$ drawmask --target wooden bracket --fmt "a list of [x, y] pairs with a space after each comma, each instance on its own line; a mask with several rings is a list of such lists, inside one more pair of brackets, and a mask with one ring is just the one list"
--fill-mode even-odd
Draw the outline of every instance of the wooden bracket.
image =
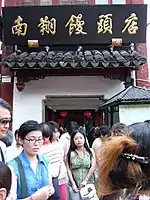
[[24, 81], [23, 76], [20, 76], [22, 75], [18, 73], [17, 76], [17, 81], [16, 86], [19, 92], [23, 91], [25, 87], [25, 85]]

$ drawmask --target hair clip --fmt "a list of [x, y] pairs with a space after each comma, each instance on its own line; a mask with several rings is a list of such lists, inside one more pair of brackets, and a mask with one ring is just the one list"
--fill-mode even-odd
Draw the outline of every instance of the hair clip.
[[139, 156], [135, 154], [125, 153], [121, 153], [121, 156], [126, 159], [141, 163], [142, 164], [148, 164], [149, 162], [149, 161], [148, 157], [145, 157]]

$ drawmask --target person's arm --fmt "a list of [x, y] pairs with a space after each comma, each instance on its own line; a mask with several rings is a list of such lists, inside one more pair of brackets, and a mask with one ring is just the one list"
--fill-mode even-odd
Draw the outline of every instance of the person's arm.
[[[12, 177], [12, 179], [11, 188], [7, 198], [5, 199], [8, 200], [16, 200], [17, 198], [17, 177], [14, 172], [13, 168], [9, 165], [8, 165], [11, 171]], [[23, 200], [32, 200], [33, 199], [34, 200], [32, 196], [26, 198]]]
[[12, 179], [11, 188], [7, 198], [5, 199], [8, 200], [16, 200], [17, 198], [17, 177], [14, 172], [13, 168], [9, 165], [10, 171], [11, 169]]
[[49, 161], [48, 167], [49, 181], [49, 185], [53, 187], [53, 189], [54, 189], [52, 181], [52, 175], [51, 170], [52, 172], [51, 168], [52, 169], [51, 163]]
[[67, 142], [66, 138], [65, 138], [62, 136], [61, 135], [59, 142], [61, 146], [62, 150], [63, 148], [64, 154], [64, 161], [66, 165], [67, 157], [67, 152], [68, 154], [67, 149]]
[[76, 192], [78, 192], [78, 189], [73, 177], [71, 170], [68, 163], [68, 159], [66, 163], [68, 177], [70, 181], [72, 189]]
[[80, 188], [86, 185], [89, 180], [93, 174], [95, 170], [96, 164], [95, 154], [92, 148], [91, 150], [92, 154], [91, 161], [91, 166], [87, 175], [84, 180], [80, 185]]
[[[52, 183], [52, 178], [50, 178], [50, 185], [43, 187], [30, 196], [26, 198], [22, 199], [23, 200], [46, 200], [54, 193], [54, 189]], [[16, 200], [17, 198], [17, 177], [12, 167], [13, 166], [8, 165], [11, 171], [12, 175], [12, 182], [10, 191], [8, 197], [7, 196], [6, 200]]]
[[60, 176], [63, 169], [61, 169], [65, 166], [63, 165], [64, 159], [64, 150], [60, 145], [60, 155], [61, 159], [60, 157], [59, 169], [58, 178]]

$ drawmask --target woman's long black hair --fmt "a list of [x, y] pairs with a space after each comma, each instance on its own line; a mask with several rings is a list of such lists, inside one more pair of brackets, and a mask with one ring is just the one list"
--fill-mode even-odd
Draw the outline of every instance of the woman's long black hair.
[[70, 146], [67, 156], [68, 160], [68, 164], [70, 168], [71, 166], [71, 158], [70, 160], [71, 156], [71, 152], [75, 151], [76, 149], [76, 145], [74, 143], [74, 138], [77, 133], [81, 133], [84, 137], [85, 141], [84, 146], [86, 150], [90, 155], [92, 158], [92, 153], [89, 146], [87, 142], [87, 138], [86, 137], [85, 132], [82, 127], [79, 127], [76, 131], [75, 129], [71, 136]]

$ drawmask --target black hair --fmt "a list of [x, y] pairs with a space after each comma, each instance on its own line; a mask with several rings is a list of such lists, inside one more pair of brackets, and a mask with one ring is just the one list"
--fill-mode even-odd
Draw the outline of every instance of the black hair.
[[132, 138], [136, 141], [139, 147], [139, 150], [138, 155], [141, 156], [148, 157], [150, 160], [150, 123], [144, 122], [137, 122], [139, 123], [135, 123], [128, 126], [129, 131], [131, 132], [130, 134]]
[[25, 122], [20, 126], [19, 131], [19, 137], [23, 140], [26, 136], [27, 134], [33, 131], [41, 131], [41, 127], [39, 123], [37, 121], [31, 120], [29, 120]]
[[122, 123], [117, 123], [113, 125], [111, 131], [112, 135], [114, 136], [115, 135], [119, 135], [126, 134], [127, 130], [127, 128], [126, 124]]
[[5, 164], [2, 162], [0, 162], [0, 189], [3, 188], [5, 188], [7, 192], [7, 197], [9, 193], [11, 188], [12, 180], [12, 176], [10, 168]]
[[40, 126], [41, 124], [41, 129], [43, 137], [44, 138], [50, 138], [51, 136], [50, 126], [46, 123], [41, 123]]
[[48, 123], [50, 130], [50, 137], [49, 138], [50, 142], [52, 142], [53, 136], [53, 134], [56, 128], [57, 129], [59, 130], [59, 124], [53, 121], [52, 121], [48, 122]]
[[60, 124], [59, 125], [60, 136], [60, 138], [62, 134], [63, 135], [66, 131], [64, 127]]
[[78, 126], [77, 122], [73, 121], [69, 121], [71, 122], [68, 122], [67, 127], [66, 126], [67, 131], [70, 135], [71, 136], [73, 132], [79, 129], [79, 124]]
[[6, 101], [4, 99], [0, 98], [0, 107], [4, 108], [11, 112], [11, 108], [10, 104]]
[[15, 134], [14, 132], [15, 138], [18, 134], [19, 136], [19, 129], [16, 129]]
[[78, 129], [73, 132], [71, 136], [70, 147], [67, 155], [69, 168], [71, 165], [71, 152], [72, 152], [76, 150], [76, 145], [74, 143], [74, 138], [77, 133], [81, 133], [84, 137], [85, 141], [84, 146], [87, 151], [90, 155], [92, 158], [92, 153], [87, 142], [87, 138], [86, 137], [85, 132], [82, 127]]
[[100, 127], [96, 127], [95, 130], [95, 137], [97, 138], [103, 136], [110, 135], [110, 130], [109, 126], [105, 125], [101, 125]]

